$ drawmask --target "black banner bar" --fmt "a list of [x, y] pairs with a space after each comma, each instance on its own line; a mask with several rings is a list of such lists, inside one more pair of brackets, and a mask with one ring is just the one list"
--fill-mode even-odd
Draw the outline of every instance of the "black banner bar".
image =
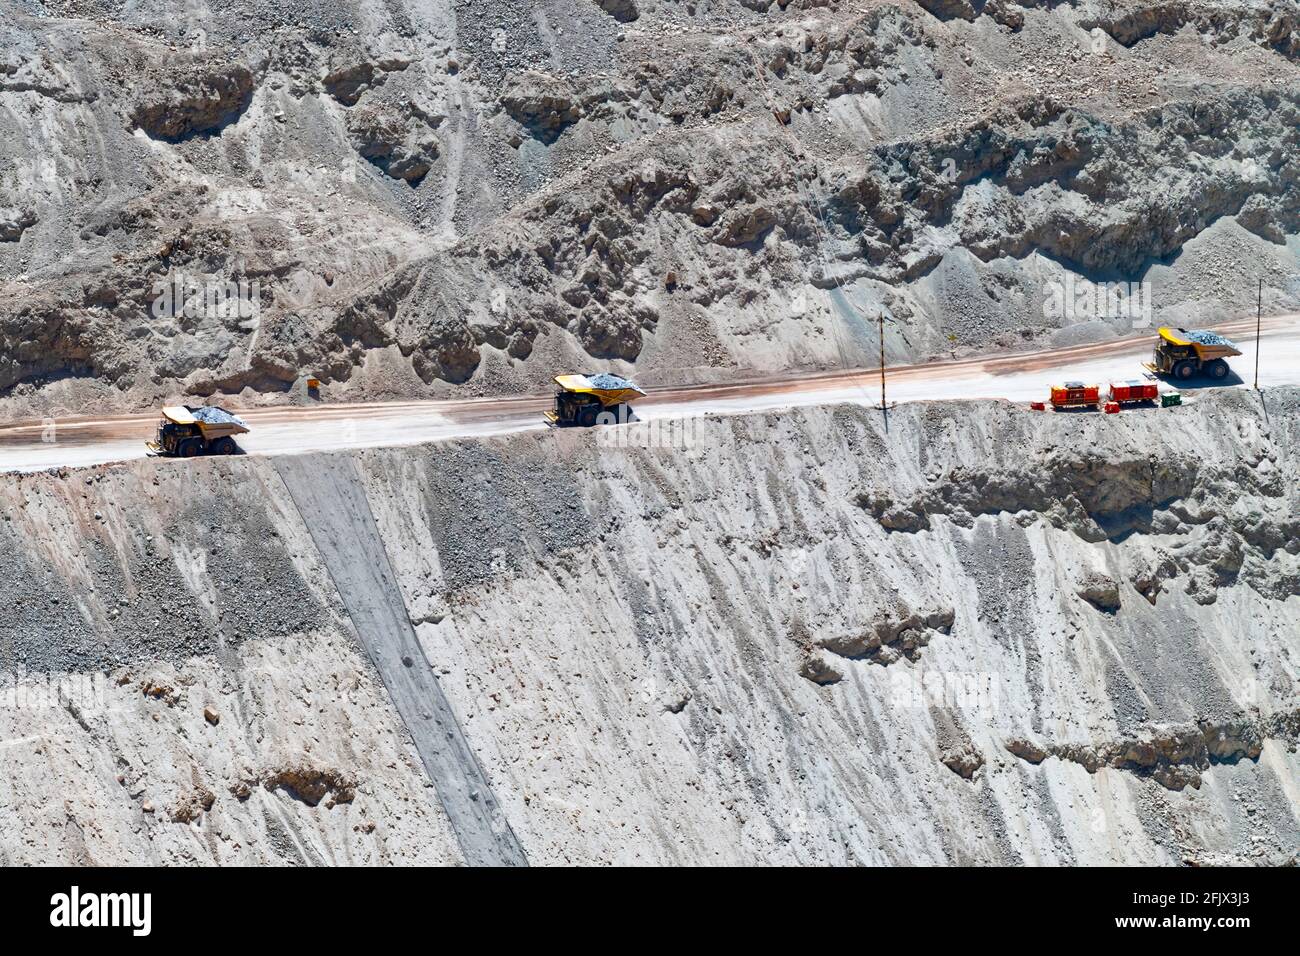
[[[508, 942], [512, 933], [557, 936], [573, 918], [644, 922], [667, 927], [692, 923], [691, 938], [714, 936], [734, 946], [736, 935], [769, 933], [773, 919], [818, 923], [817, 937], [839, 925], [850, 938], [854, 921], [884, 919], [932, 938], [970, 942], [975, 926], [985, 930], [1036, 928], [1082, 940], [1113, 936], [1186, 938], [1191, 933], [1229, 945], [1242, 933], [1294, 931], [1298, 881], [1295, 869], [930, 869], [661, 871], [559, 871], [540, 876], [535, 870], [287, 869], [8, 869], [0, 871], [8, 929], [26, 933], [112, 937], [116, 943], [202, 943], [209, 930], [215, 939], [241, 933], [264, 944], [283, 937], [299, 946], [373, 942], [376, 933], [408, 932], [410, 916], [458, 925], [488, 918], [497, 942]], [[702, 906], [714, 914], [700, 926]], [[411, 909], [410, 902], [422, 898], [429, 902]]]

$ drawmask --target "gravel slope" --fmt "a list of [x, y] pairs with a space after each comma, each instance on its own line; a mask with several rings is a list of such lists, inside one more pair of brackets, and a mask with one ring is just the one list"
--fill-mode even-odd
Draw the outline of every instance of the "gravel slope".
[[[1267, 0], [1122, 0], [1100, 14], [1090, 2], [652, 0], [316, 2], [27, 0], [12, 4], [0, 39], [0, 416], [143, 408], [177, 396], [240, 395], [242, 404], [295, 401], [294, 383], [315, 374], [339, 400], [507, 393], [542, 388], [558, 370], [607, 367], [653, 385], [715, 379], [740, 370], [827, 369], [875, 364], [877, 313], [892, 316], [885, 344], [894, 362], [1127, 335], [1135, 318], [1120, 308], [1051, 304], [1076, 282], [1138, 283], [1142, 320], [1207, 322], [1251, 312], [1260, 278], [1270, 313], [1295, 309], [1300, 202], [1296, 17], [1289, 5]], [[166, 282], [246, 283], [236, 299], [257, 311], [156, 307]]]
[[[1285, 862], [1300, 843], [1297, 748], [1300, 533], [1295, 484], [1300, 392], [1274, 389], [1265, 396], [1220, 390], [1183, 409], [1116, 416], [1040, 415], [1001, 404], [915, 404], [881, 415], [847, 405], [705, 421], [671, 448], [654, 447], [648, 426], [628, 426], [618, 444], [597, 433], [528, 434], [351, 454], [422, 649], [530, 863], [593, 862], [1103, 863]], [[402, 721], [354, 641], [335, 582], [269, 459], [247, 459], [137, 464], [21, 477], [0, 488], [0, 577], [18, 614], [0, 623], [0, 653], [34, 671], [107, 672], [106, 708], [0, 709], [6, 789], [0, 808], [0, 846], [10, 861], [460, 861], [454, 839]]]

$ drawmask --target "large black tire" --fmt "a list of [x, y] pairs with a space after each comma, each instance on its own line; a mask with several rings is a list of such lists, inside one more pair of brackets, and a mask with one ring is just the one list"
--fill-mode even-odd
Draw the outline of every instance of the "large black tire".
[[1173, 369], [1173, 377], [1178, 380], [1185, 381], [1189, 380], [1196, 376], [1198, 370], [1197, 363], [1191, 360], [1185, 360], [1177, 362]]
[[187, 458], [197, 457], [203, 455], [205, 450], [204, 442], [201, 438], [193, 437], [182, 440], [178, 447], [178, 453], [180, 457]]
[[219, 455], [233, 455], [238, 450], [233, 438], [227, 436], [217, 439], [210, 445], [208, 450], [210, 454]]
[[1228, 364], [1223, 359], [1216, 359], [1211, 361], [1204, 366], [1204, 372], [1211, 378], [1217, 380], [1221, 380], [1227, 377], [1230, 371]]
[[600, 405], [594, 404], [586, 404], [579, 411], [577, 417], [578, 424], [584, 427], [591, 427], [596, 426], [601, 409]]

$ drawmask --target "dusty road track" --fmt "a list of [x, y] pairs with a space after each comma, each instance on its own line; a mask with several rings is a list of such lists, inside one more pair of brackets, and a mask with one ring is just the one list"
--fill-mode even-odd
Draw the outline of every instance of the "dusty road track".
[[[413, 444], [458, 437], [487, 435], [545, 428], [540, 413], [551, 404], [550, 396], [462, 401], [429, 401], [267, 408], [241, 411], [253, 431], [239, 442], [248, 455], [281, 455], [354, 448]], [[1068, 378], [1097, 382], [1138, 377], [1153, 345], [1154, 331], [1148, 330], [1128, 338], [1066, 348], [890, 368], [888, 372], [888, 395], [890, 402], [962, 399], [1005, 399], [1021, 401], [1044, 397], [1048, 384]], [[647, 420], [848, 402], [866, 404], [879, 402], [879, 369], [857, 370], [658, 390], [635, 405], [638, 417]], [[157, 414], [59, 420], [51, 427], [36, 420], [0, 426], [0, 471], [31, 471], [60, 466], [80, 467], [146, 456], [144, 443], [156, 429]], [[1300, 314], [1264, 319], [1260, 381], [1262, 387], [1300, 384]], [[1245, 388], [1252, 378], [1255, 361], [1254, 318], [1223, 323], [1214, 327], [1235, 339], [1245, 354], [1230, 363], [1239, 377], [1227, 382]]]
[[527, 866], [526, 856], [497, 801], [413, 629], [353, 459], [336, 456], [305, 456], [282, 459], [274, 463], [323, 557], [353, 623], [358, 638], [379, 674], [412, 737], [469, 865]]

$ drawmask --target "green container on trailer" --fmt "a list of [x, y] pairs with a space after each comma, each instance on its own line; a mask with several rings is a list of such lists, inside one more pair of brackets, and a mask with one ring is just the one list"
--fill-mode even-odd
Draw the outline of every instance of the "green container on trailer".
[[1181, 393], [1174, 391], [1169, 391], [1161, 394], [1161, 407], [1181, 406]]

